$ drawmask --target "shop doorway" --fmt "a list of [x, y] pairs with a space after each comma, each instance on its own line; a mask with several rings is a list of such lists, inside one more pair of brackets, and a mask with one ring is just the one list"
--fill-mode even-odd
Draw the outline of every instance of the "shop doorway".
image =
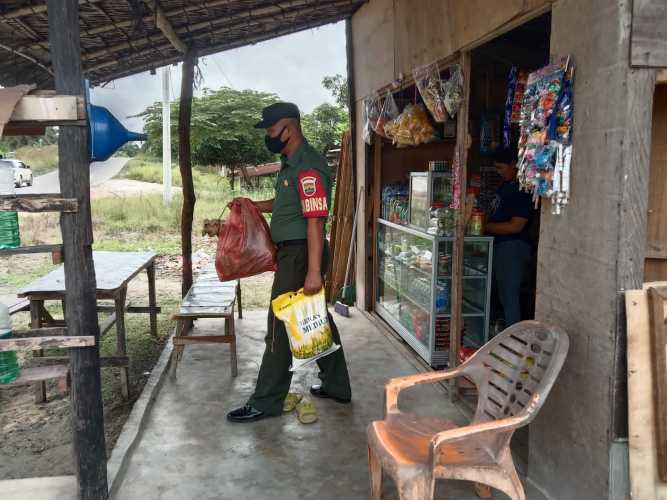
[[[549, 63], [551, 16], [550, 11], [516, 28], [471, 51], [471, 79], [469, 109], [469, 129], [472, 140], [468, 153], [468, 189], [476, 194], [479, 207], [488, 215], [492, 213], [497, 190], [503, 182], [494, 165], [493, 152], [498, 148], [513, 148], [518, 141], [519, 134], [520, 102], [523, 84], [528, 73]], [[521, 291], [520, 295], [521, 319], [533, 319], [535, 310], [537, 255], [539, 235], [540, 210], [537, 206], [528, 225], [528, 238], [530, 242], [530, 257], [521, 277]], [[492, 334], [503, 329], [505, 317], [495, 279], [492, 289], [490, 318]], [[514, 83], [510, 84], [510, 72], [514, 72]], [[513, 95], [508, 103], [508, 92]], [[514, 92], [509, 91], [511, 84], [514, 88]], [[512, 116], [508, 121], [507, 112]]]

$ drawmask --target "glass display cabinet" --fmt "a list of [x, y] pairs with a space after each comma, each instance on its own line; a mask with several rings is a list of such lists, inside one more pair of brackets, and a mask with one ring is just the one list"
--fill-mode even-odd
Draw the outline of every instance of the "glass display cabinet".
[[434, 205], [441, 205], [448, 208], [452, 201], [452, 176], [450, 171], [429, 171], [427, 172], [410, 172], [409, 197], [409, 225], [415, 228], [426, 230], [429, 227], [431, 219], [431, 210]]
[[[377, 299], [376, 311], [416, 351], [433, 367], [442, 367], [448, 364], [451, 314], [452, 256], [454, 238], [429, 234], [424, 231], [378, 219]], [[464, 244], [463, 308], [464, 326], [462, 333], [462, 346], [479, 347], [488, 340], [493, 237], [465, 237]]]

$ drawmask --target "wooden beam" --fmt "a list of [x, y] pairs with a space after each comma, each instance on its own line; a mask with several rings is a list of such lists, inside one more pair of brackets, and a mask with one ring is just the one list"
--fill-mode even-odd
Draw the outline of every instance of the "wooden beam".
[[192, 230], [194, 210], [196, 199], [193, 182], [191, 160], [190, 130], [191, 126], [192, 103], [194, 76], [194, 68], [196, 60], [196, 54], [194, 50], [189, 50], [184, 60], [182, 70], [181, 94], [179, 108], [179, 166], [182, 182], [183, 202], [181, 216], [182, 276], [182, 296], [185, 297], [193, 282], [192, 265]]
[[[461, 332], [464, 326], [463, 309], [463, 275], [464, 271], [463, 260], [465, 229], [465, 211], [467, 184], [467, 154], [470, 146], [468, 138], [468, 109], [470, 96], [471, 78], [471, 57], [470, 52], [464, 50], [461, 54], [460, 62], [464, 80], [464, 88], [462, 104], [456, 115], [457, 123], [457, 147], [460, 189], [458, 195], [458, 202], [459, 208], [456, 215], [456, 231], [453, 247], [452, 270], [451, 309], [450, 341], [449, 368], [458, 366], [458, 357], [461, 339]], [[450, 386], [450, 398], [455, 400], [458, 396], [458, 389], [455, 380]]]
[[[102, 325], [100, 325], [100, 335], [101, 337], [105, 336], [108, 331], [114, 326], [117, 320], [117, 318], [116, 313], [114, 312], [106, 319]], [[115, 307], [114, 306], [114, 310], [115, 312]]]
[[26, 121], [35, 122], [58, 122], [84, 120], [86, 119], [85, 105], [84, 98], [80, 96], [54, 95], [26, 95], [18, 101], [10, 118], [10, 122]]
[[55, 365], [51, 366], [47, 366], [26, 368], [21, 369], [19, 377], [13, 381], [6, 384], [1, 384], [0, 388], [32, 384], [34, 383], [52, 379], [63, 378], [67, 376], [69, 370], [66, 365]]
[[[88, 148], [88, 131], [86, 127], [61, 126], [59, 133], [59, 176], [62, 196], [79, 200], [78, 212], [62, 212], [60, 222], [65, 254], [64, 274], [67, 285], [65, 317], [70, 335], [91, 335], [97, 341], [95, 346], [69, 350], [71, 378], [71, 416], [72, 420], [74, 467], [79, 487], [78, 498], [82, 500], [106, 500], [108, 496], [104, 419], [101, 389], [99, 347], [99, 328], [96, 307], [96, 289], [95, 270], [92, 252], [93, 239], [90, 200], [90, 166]], [[79, 15], [78, 0], [47, 0], [49, 35], [53, 70], [55, 75], [55, 89], [59, 94], [84, 95], [84, 86], [80, 55]]]
[[659, 85], [663, 84], [667, 84], [667, 69], [662, 69], [657, 72], [656, 80], [656, 84]]
[[0, 211], [43, 212], [76, 212], [78, 209], [78, 202], [76, 198], [66, 198], [43, 194], [45, 195], [0, 195]]
[[73, 348], [95, 346], [95, 338], [91, 336], [56, 336], [54, 337], [18, 338], [0, 339], [0, 352], [15, 351], [29, 351], [46, 349], [51, 348]]
[[52, 245], [41, 245], [21, 247], [16, 248], [0, 249], [0, 256], [13, 255], [23, 254], [46, 253], [56, 253], [62, 250], [62, 244], [56, 244]]
[[[340, 16], [336, 15], [320, 19], [316, 26], [308, 22], [305, 22], [294, 25], [265, 32], [259, 35], [242, 39], [232, 42], [225, 42], [212, 45], [202, 49], [198, 50], [198, 56], [204, 56], [245, 46], [250, 45], [285, 35], [294, 33], [326, 24], [339, 20]], [[152, 68], [166, 65], [182, 61], [182, 55], [170, 57], [161, 59], [154, 64], [141, 63], [127, 66], [125, 70], [98, 78], [91, 76], [91, 79], [96, 83], [103, 82], [125, 77]], [[87, 67], [85, 71], [88, 76], [105, 68], [116, 65], [118, 61], [109, 61], [92, 66]], [[154, 48], [132, 53], [128, 58], [147, 55], [156, 50], [164, 49], [165, 47], [159, 46]]]
[[[18, 18], [36, 14], [41, 14], [47, 11], [47, 4], [40, 4], [19, 8], [8, 12], [0, 16], [0, 21], [4, 22], [5, 21]], [[79, 0], [79, 4], [94, 3], [98, 3], [104, 0]]]
[[[333, 7], [340, 8], [356, 3], [351, 0], [328, 0], [317, 5], [315, 11], [312, 5], [302, 1], [297, 3], [296, 8], [293, 2], [285, 2], [252, 10], [236, 19], [221, 18], [189, 25], [175, 30], [176, 36], [203, 31], [207, 34], [214, 34], [225, 33], [238, 29], [248, 30], [255, 26], [266, 24], [268, 20], [274, 19], [279, 15], [281, 25], [302, 20], [305, 14], [317, 14], [319, 10], [328, 9]], [[127, 42], [122, 42], [99, 50], [84, 54], [83, 61], [89, 61], [121, 50], [132, 49], [161, 41], [161, 36], [150, 35], [145, 37], [132, 39], [131, 44]], [[129, 57], [142, 56], [148, 53], [169, 49], [174, 44], [170, 42], [166, 44], [152, 45], [148, 48], [131, 53]], [[86, 68], [86, 72], [93, 72], [109, 65], [118, 64], [117, 59], [97, 64]], [[165, 65], [161, 61], [159, 65]], [[341, 16], [337, 15], [336, 20]]]
[[63, 336], [67, 335], [67, 329], [63, 327], [46, 327], [42, 328], [25, 330], [15, 330], [11, 333], [13, 338], [22, 338], [45, 337], [52, 337]]
[[173, 345], [176, 346], [180, 345], [197, 344], [220, 343], [230, 343], [235, 342], [235, 336], [231, 335], [216, 336], [208, 335], [202, 336], [177, 336], [173, 337]]
[[157, 2], [155, 3], [156, 9], [156, 24], [162, 33], [169, 41], [175, 49], [184, 54], [187, 52], [187, 45], [182, 41], [174, 30], [167, 16], [164, 11]]
[[[31, 362], [32, 366], [43, 366], [62, 365], [69, 366], [69, 356], [47, 356], [49, 357], [33, 358]], [[101, 368], [120, 367], [124, 367], [129, 366], [129, 358], [126, 356], [102, 356], [100, 359], [100, 364]]]

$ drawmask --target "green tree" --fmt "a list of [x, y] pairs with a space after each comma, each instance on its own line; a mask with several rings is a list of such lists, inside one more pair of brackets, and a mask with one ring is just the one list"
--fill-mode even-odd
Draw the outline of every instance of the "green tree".
[[[228, 168], [232, 188], [238, 170], [243, 166], [271, 161], [274, 157], [266, 148], [264, 142], [264, 132], [254, 128], [254, 124], [261, 118], [261, 110], [266, 106], [279, 100], [276, 95], [252, 90], [236, 90], [226, 87], [216, 90], [204, 89], [202, 96], [193, 98], [191, 129], [191, 146], [193, 162], [204, 165], [224, 166]], [[156, 102], [138, 116], [144, 118], [145, 123], [144, 130], [149, 136], [144, 150], [156, 156], [162, 155], [162, 103]], [[177, 156], [178, 148], [178, 103], [174, 101], [171, 105], [172, 156]]]
[[348, 126], [348, 114], [346, 110], [338, 106], [327, 103], [323, 103], [314, 109], [311, 113], [303, 115], [301, 123], [304, 134], [310, 144], [323, 154], [331, 146], [340, 144], [341, 136], [343, 132]]
[[343, 109], [348, 110], [349, 94], [348, 79], [339, 74], [331, 76], [325, 76], [322, 81], [323, 87], [331, 92], [337, 104]]

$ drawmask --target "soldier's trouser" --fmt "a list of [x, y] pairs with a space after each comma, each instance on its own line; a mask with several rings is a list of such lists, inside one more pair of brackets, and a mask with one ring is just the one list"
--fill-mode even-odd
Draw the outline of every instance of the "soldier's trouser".
[[[266, 345], [254, 393], [247, 403], [269, 415], [278, 415], [282, 413], [283, 402], [289, 391], [292, 375], [289, 369], [292, 359], [287, 333], [283, 322], [275, 317], [269, 304], [267, 336], [265, 338]], [[284, 293], [302, 288], [304, 284], [308, 265], [307, 244], [280, 247], [277, 254], [277, 267], [271, 293], [271, 300]], [[351, 392], [345, 358], [339, 334], [330, 313], [328, 316], [334, 340], [341, 347], [333, 353], [317, 360], [320, 372], [319, 374], [324, 390], [333, 397], [344, 399], [351, 399]], [[329, 254], [329, 246], [325, 243], [322, 260], [321, 269], [324, 274], [328, 266]]]

